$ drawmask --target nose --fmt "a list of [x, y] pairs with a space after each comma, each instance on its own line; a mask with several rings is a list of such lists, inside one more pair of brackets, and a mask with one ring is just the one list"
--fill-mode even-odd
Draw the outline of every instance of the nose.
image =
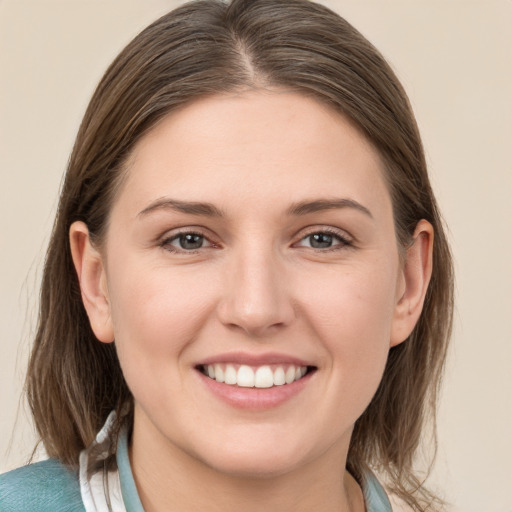
[[272, 251], [252, 248], [245, 251], [240, 251], [230, 259], [221, 300], [218, 305], [218, 315], [221, 322], [232, 329], [238, 329], [253, 337], [265, 337], [290, 324], [293, 320], [295, 313], [292, 300], [290, 296], [289, 283], [285, 266]]

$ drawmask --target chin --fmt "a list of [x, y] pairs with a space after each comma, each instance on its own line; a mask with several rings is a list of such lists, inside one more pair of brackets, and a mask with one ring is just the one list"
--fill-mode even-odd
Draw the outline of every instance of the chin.
[[256, 479], [263, 479], [281, 476], [291, 472], [306, 462], [304, 450], [291, 447], [285, 450], [281, 444], [281, 447], [267, 445], [239, 446], [226, 446], [218, 447], [213, 453], [209, 450], [203, 452], [198, 459], [207, 466], [219, 473], [239, 478]]
[[212, 461], [210, 467], [220, 473], [234, 477], [244, 479], [267, 479], [279, 477], [290, 473], [300, 465], [298, 461], [284, 460], [280, 456], [279, 458], [271, 457], [252, 457], [252, 458], [232, 456], [221, 461]]

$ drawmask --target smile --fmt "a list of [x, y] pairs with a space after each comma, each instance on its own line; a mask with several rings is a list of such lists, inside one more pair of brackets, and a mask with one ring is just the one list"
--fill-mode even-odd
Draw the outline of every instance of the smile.
[[290, 384], [303, 378], [308, 372], [308, 367], [295, 365], [291, 364], [287, 365], [267, 365], [255, 366], [231, 364], [215, 364], [201, 365], [200, 369], [202, 373], [217, 382], [239, 387], [250, 388], [268, 388]]

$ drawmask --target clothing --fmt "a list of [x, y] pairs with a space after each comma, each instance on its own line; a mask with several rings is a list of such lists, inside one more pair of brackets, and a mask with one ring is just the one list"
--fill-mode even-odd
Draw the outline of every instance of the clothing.
[[[0, 512], [144, 512], [136, 487], [131, 470], [128, 452], [128, 437], [125, 431], [121, 432], [117, 446], [116, 457], [118, 469], [107, 472], [93, 468], [102, 467], [102, 462], [109, 452], [110, 442], [109, 432], [114, 419], [112, 412], [105, 425], [98, 434], [94, 443], [80, 454], [80, 468], [78, 474], [71, 471], [57, 461], [52, 459], [26, 466], [0, 475]], [[367, 473], [362, 484], [367, 512], [392, 512], [391, 506], [384, 490], [372, 473]]]

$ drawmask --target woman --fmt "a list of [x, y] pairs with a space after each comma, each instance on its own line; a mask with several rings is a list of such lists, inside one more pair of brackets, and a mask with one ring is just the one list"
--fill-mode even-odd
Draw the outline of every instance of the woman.
[[431, 419], [451, 327], [452, 277], [450, 254], [428, 178], [420, 138], [406, 95], [382, 56], [348, 23], [324, 7], [307, 1], [235, 0], [229, 4], [210, 0], [190, 3], [162, 17], [133, 40], [108, 69], [88, 107], [71, 156], [47, 257], [42, 286], [40, 322], [29, 366], [27, 388], [34, 419], [50, 460], [8, 473], [0, 481], [3, 510], [261, 510], [390, 511], [385, 492], [371, 471], [377, 470], [388, 488], [417, 511], [435, 506], [435, 498], [421, 486], [412, 466], [425, 420]]

